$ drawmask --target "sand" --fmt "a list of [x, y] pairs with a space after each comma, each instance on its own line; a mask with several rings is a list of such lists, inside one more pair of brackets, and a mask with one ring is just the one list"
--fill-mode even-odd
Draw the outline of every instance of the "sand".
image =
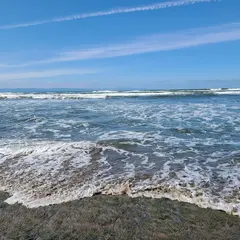
[[62, 239], [80, 239], [93, 240], [98, 239], [109, 240], [115, 239], [122, 240], [133, 239], [137, 240], [146, 239], [168, 239], [177, 240], [186, 239], [192, 240], [197, 239], [201, 240], [214, 239], [219, 240], [223, 239], [240, 240], [240, 217], [229, 215], [222, 211], [218, 211], [210, 209], [203, 209], [191, 204], [165, 199], [131, 198], [125, 195], [121, 196], [105, 196], [99, 195], [92, 197], [60, 204], [30, 209], [20, 204], [9, 205], [3, 201], [8, 197], [8, 194], [0, 191], [0, 240], [10, 239], [13, 240], [18, 239], [39, 240]]

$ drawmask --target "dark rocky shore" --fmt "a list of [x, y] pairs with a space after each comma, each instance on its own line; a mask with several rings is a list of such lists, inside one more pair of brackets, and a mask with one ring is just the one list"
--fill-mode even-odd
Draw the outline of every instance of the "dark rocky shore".
[[60, 239], [64, 240], [69, 239], [78, 239], [93, 240], [98, 239], [107, 240], [114, 239], [123, 240], [132, 239], [139, 240], [143, 239], [150, 240], [161, 239], [184, 240], [192, 240], [196, 239], [201, 240], [213, 239], [220, 240], [240, 240], [240, 217], [229, 215], [221, 211], [217, 211], [209, 209], [202, 209], [194, 205], [166, 199], [130, 198], [126, 196], [103, 196], [99, 195], [94, 197], [50, 206], [33, 209], [29, 209], [19, 204], [9, 205], [3, 202], [8, 196], [6, 193], [0, 192], [0, 239], [23, 240], [41, 240]]

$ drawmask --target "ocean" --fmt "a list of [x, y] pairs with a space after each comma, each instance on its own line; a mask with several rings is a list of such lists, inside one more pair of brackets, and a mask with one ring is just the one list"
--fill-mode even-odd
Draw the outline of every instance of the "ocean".
[[157, 198], [165, 197], [191, 203], [206, 208], [220, 209], [240, 216], [240, 89], [215, 89], [148, 91], [56, 91], [44, 90], [0, 92], [0, 191], [7, 191], [11, 196], [6, 201], [11, 204], [18, 202], [30, 207], [35, 207], [64, 202], [100, 194], [127, 194], [132, 197], [139, 197], [143, 196]]

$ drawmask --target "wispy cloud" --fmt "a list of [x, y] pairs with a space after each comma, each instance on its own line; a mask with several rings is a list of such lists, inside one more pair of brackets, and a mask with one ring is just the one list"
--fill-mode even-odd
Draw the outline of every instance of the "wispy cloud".
[[95, 59], [99, 59], [119, 57], [147, 53], [165, 51], [194, 47], [202, 45], [210, 44], [214, 44], [224, 42], [240, 40], [240, 23], [233, 23], [229, 24], [211, 27], [192, 29], [185, 31], [163, 34], [149, 36], [136, 39], [130, 42], [103, 46], [65, 52], [56, 53], [52, 58], [45, 59], [38, 61], [33, 61], [16, 65], [8, 65], [8, 67], [24, 67], [34, 65], [55, 63]]
[[93, 12], [78, 14], [67, 16], [57, 17], [50, 19], [41, 20], [23, 23], [13, 24], [4, 25], [0, 26], [1, 31], [5, 29], [20, 28], [33, 26], [45, 24], [57, 22], [60, 22], [76, 20], [88, 18], [105, 16], [119, 14], [124, 13], [128, 13], [145, 11], [149, 11], [158, 10], [166, 8], [177, 7], [183, 6], [200, 3], [207, 2], [214, 2], [219, 0], [179, 0], [177, 1], [170, 1], [159, 3], [148, 5], [133, 7], [128, 7], [116, 8], [105, 11]]
[[5, 73], [1, 73], [0, 76], [0, 82], [3, 82], [11, 80], [18, 80], [27, 79], [34, 78], [32, 79], [39, 78], [45, 78], [61, 76], [78, 75], [94, 74], [98, 72], [98, 70], [84, 69], [50, 69], [52, 70], [33, 71], [23, 72]]
[[77, 50], [68, 52], [60, 53], [58, 57], [46, 60], [47, 63], [54, 62], [68, 61], [81, 60], [92, 59], [109, 58], [125, 56], [146, 53], [164, 51], [186, 48], [209, 44], [238, 40], [240, 40], [240, 23], [236, 23], [234, 24], [222, 25], [220, 26], [203, 28], [193, 29], [187, 31], [165, 34], [154, 35], [140, 38], [133, 42], [121, 44], [113, 45], [109, 45], [102, 47], [95, 48], [82, 50]]

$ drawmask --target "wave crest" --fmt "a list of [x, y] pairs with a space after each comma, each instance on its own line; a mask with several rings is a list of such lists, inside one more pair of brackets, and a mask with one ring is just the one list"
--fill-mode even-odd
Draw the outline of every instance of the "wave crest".
[[4, 93], [0, 93], [0, 99], [56, 99], [60, 100], [69, 99], [104, 99], [111, 98], [144, 97], [161, 97], [184, 96], [191, 96], [214, 95], [240, 95], [240, 88], [234, 89], [220, 89], [198, 90], [193, 90], [161, 91], [124, 91], [120, 92], [116, 91], [97, 91], [82, 93], [10, 93], [12, 92]]

